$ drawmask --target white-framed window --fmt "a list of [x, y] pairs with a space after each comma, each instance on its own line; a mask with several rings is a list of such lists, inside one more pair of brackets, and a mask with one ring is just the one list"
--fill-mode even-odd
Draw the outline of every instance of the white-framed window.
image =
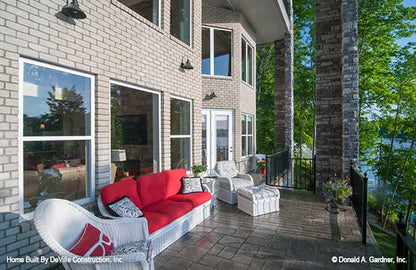
[[191, 125], [192, 121], [192, 101], [181, 97], [172, 96], [170, 100], [171, 104], [171, 136], [170, 134], [171, 142], [171, 168], [174, 169], [179, 168], [183, 168], [188, 171], [192, 170], [191, 169], [192, 159], [192, 129]]
[[202, 30], [202, 74], [206, 75], [217, 76], [223, 76], [230, 77], [232, 73], [232, 30], [213, 27], [204, 26]]
[[111, 151], [112, 161], [116, 166], [116, 174], [112, 180], [118, 179], [130, 175], [139, 176], [161, 171], [160, 160], [160, 152], [161, 148], [160, 141], [161, 136], [160, 107], [160, 92], [129, 84], [111, 80], [110, 82], [111, 104]]
[[160, 27], [161, 17], [161, 0], [118, 0], [119, 2], [123, 4], [149, 21], [156, 25]]
[[253, 155], [253, 115], [243, 114], [241, 116], [242, 137], [242, 156], [249, 156]]
[[242, 81], [243, 81], [252, 86], [253, 86], [253, 76], [254, 76], [253, 72], [254, 54], [254, 50], [252, 46], [243, 38], [242, 37], [241, 46], [241, 62], [242, 66], [241, 68], [242, 72], [241, 73], [242, 77]]
[[192, 26], [192, 0], [171, 0], [170, 16], [170, 31], [172, 35], [186, 44], [191, 46]]
[[95, 199], [94, 176], [95, 153], [94, 148], [94, 93], [95, 79], [93, 75], [24, 58], [20, 58], [19, 67], [19, 160], [20, 194], [21, 198], [20, 209], [22, 216], [28, 218], [32, 217], [34, 209], [41, 201], [51, 198], [64, 198], [80, 204], [91, 202]]

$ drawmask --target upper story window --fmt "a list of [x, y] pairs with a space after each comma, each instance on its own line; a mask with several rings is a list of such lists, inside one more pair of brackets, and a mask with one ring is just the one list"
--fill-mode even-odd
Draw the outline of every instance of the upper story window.
[[20, 118], [20, 134], [19, 139], [21, 179], [23, 194], [21, 205], [21, 213], [26, 214], [31, 213], [41, 201], [51, 198], [61, 198], [82, 203], [92, 201], [94, 194], [94, 77], [91, 75], [43, 63], [22, 58], [20, 62], [20, 86], [21, 104], [19, 104]]
[[254, 55], [253, 51], [253, 47], [244, 39], [242, 39], [241, 48], [242, 48], [241, 53], [241, 59], [242, 69], [241, 67], [242, 73], [242, 80], [248, 84], [252, 86], [253, 84], [253, 55]]
[[170, 9], [171, 17], [171, 34], [188, 45], [190, 45], [191, 39], [191, 0], [171, 0], [171, 11]]
[[119, 0], [119, 3], [120, 2], [128, 7], [132, 10], [139, 14], [154, 24], [158, 26], [160, 26], [160, 1], [162, 0]]
[[220, 29], [211, 27], [203, 27], [202, 34], [202, 74], [208, 75], [223, 76], [231, 76], [231, 60], [232, 34], [231, 30]]

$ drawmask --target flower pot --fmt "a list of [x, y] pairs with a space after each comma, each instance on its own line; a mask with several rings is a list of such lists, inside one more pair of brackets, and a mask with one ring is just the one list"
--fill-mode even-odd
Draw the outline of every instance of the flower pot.
[[198, 177], [203, 178], [203, 177], [205, 173], [206, 172], [201, 172], [199, 173], [193, 173], [194, 175], [194, 177]]
[[333, 200], [327, 202], [327, 207], [326, 209], [331, 213], [338, 214], [340, 212], [345, 212], [346, 210], [345, 206], [342, 202]]
[[263, 167], [258, 168], [260, 169], [260, 174], [265, 175], [266, 171], [266, 169], [267, 168]]

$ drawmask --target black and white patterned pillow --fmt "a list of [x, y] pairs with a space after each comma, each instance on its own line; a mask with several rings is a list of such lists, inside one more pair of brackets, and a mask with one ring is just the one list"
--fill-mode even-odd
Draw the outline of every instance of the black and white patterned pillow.
[[193, 193], [203, 192], [203, 186], [202, 188], [201, 178], [197, 177], [186, 178], [184, 177], [181, 179], [182, 183], [182, 194], [186, 194]]
[[115, 216], [121, 217], [138, 218], [143, 216], [144, 215], [140, 209], [126, 196], [123, 196], [123, 197], [106, 205], [110, 213]]
[[137, 242], [132, 244], [128, 244], [124, 246], [112, 249], [109, 254], [114, 256], [130, 254], [137, 253], [142, 253], [146, 254], [146, 259], [149, 263], [150, 261], [151, 256], [152, 258], [153, 249], [151, 245], [151, 241], [141, 240]]

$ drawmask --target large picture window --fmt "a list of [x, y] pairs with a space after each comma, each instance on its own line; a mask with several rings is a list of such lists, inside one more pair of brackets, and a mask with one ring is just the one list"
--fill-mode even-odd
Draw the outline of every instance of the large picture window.
[[20, 127], [19, 146], [22, 153], [20, 163], [23, 193], [23, 203], [21, 203], [21, 211], [25, 214], [32, 212], [40, 201], [50, 198], [63, 198], [81, 203], [89, 201], [94, 197], [92, 179], [94, 179], [93, 171], [94, 163], [94, 105], [93, 95], [94, 91], [94, 77], [90, 75], [22, 58], [20, 62]]
[[158, 26], [160, 26], [160, 0], [117, 0], [128, 7], [132, 10], [148, 20], [154, 24]]
[[244, 39], [242, 39], [241, 46], [241, 63], [242, 65], [241, 70], [242, 80], [248, 84], [252, 86], [253, 84], [253, 61], [254, 56], [253, 47]]
[[191, 101], [186, 99], [178, 98], [171, 98], [171, 166], [172, 169], [179, 168], [183, 168], [187, 170], [191, 170], [191, 105]]
[[170, 12], [171, 16], [171, 34], [180, 40], [190, 46], [191, 38], [191, 0], [171, 0], [171, 8]]
[[204, 27], [202, 34], [202, 74], [208, 75], [223, 76], [231, 76], [231, 63], [232, 31], [210, 27]]
[[115, 173], [112, 177], [118, 179], [123, 177], [132, 175], [137, 176], [158, 172], [160, 160], [159, 141], [160, 132], [159, 129], [159, 93], [130, 85], [116, 82], [112, 82], [110, 86], [111, 88], [111, 139], [112, 163], [116, 166]]
[[242, 156], [249, 156], [253, 155], [253, 116], [245, 114], [242, 114], [241, 118], [242, 134]]

